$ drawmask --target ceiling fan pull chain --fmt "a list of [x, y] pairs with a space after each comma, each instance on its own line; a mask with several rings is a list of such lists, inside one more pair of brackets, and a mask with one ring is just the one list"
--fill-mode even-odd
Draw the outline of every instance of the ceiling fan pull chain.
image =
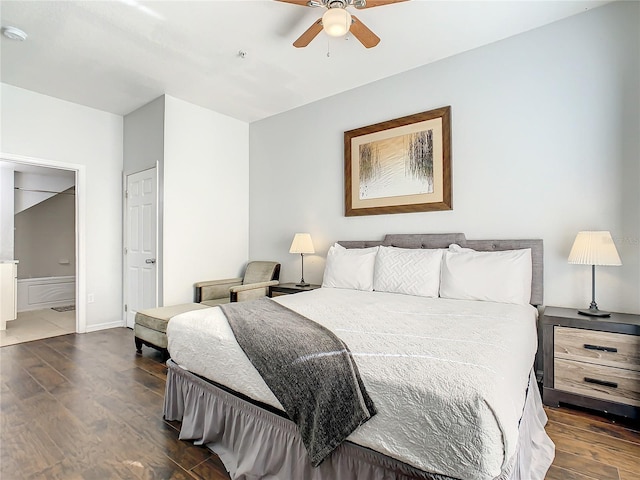
[[330, 58], [330, 41], [328, 38], [327, 43], [327, 55], [326, 53], [327, 58]]

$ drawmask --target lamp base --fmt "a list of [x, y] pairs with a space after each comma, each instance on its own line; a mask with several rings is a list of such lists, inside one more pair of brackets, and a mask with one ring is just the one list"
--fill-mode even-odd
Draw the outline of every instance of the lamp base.
[[310, 286], [310, 284], [306, 282], [302, 281], [302, 282], [296, 284], [296, 286], [301, 287], [306, 287]]
[[587, 310], [579, 310], [578, 313], [582, 315], [588, 316], [599, 317], [610, 317], [611, 313], [610, 312], [602, 311], [596, 308], [591, 308]]

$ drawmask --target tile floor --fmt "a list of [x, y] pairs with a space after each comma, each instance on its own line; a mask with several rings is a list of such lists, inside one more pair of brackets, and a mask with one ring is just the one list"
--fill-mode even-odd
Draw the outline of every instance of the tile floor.
[[51, 337], [73, 333], [76, 331], [76, 311], [58, 312], [48, 307], [47, 309], [19, 312], [16, 320], [7, 322], [7, 326], [6, 330], [0, 332], [0, 347]]

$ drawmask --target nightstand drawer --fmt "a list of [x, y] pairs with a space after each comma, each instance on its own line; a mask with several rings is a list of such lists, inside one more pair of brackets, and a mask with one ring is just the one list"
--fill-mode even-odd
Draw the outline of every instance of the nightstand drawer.
[[640, 371], [640, 336], [583, 329], [555, 326], [554, 357], [570, 360], [575, 360], [600, 365]]
[[563, 391], [629, 405], [640, 406], [640, 372], [557, 358], [554, 361], [554, 388]]

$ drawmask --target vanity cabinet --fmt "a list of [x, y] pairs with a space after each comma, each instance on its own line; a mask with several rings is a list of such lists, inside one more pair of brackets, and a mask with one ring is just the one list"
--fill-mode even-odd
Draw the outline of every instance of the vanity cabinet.
[[0, 262], [0, 330], [5, 330], [7, 321], [15, 320], [17, 316], [17, 262], [12, 261], [8, 262]]

